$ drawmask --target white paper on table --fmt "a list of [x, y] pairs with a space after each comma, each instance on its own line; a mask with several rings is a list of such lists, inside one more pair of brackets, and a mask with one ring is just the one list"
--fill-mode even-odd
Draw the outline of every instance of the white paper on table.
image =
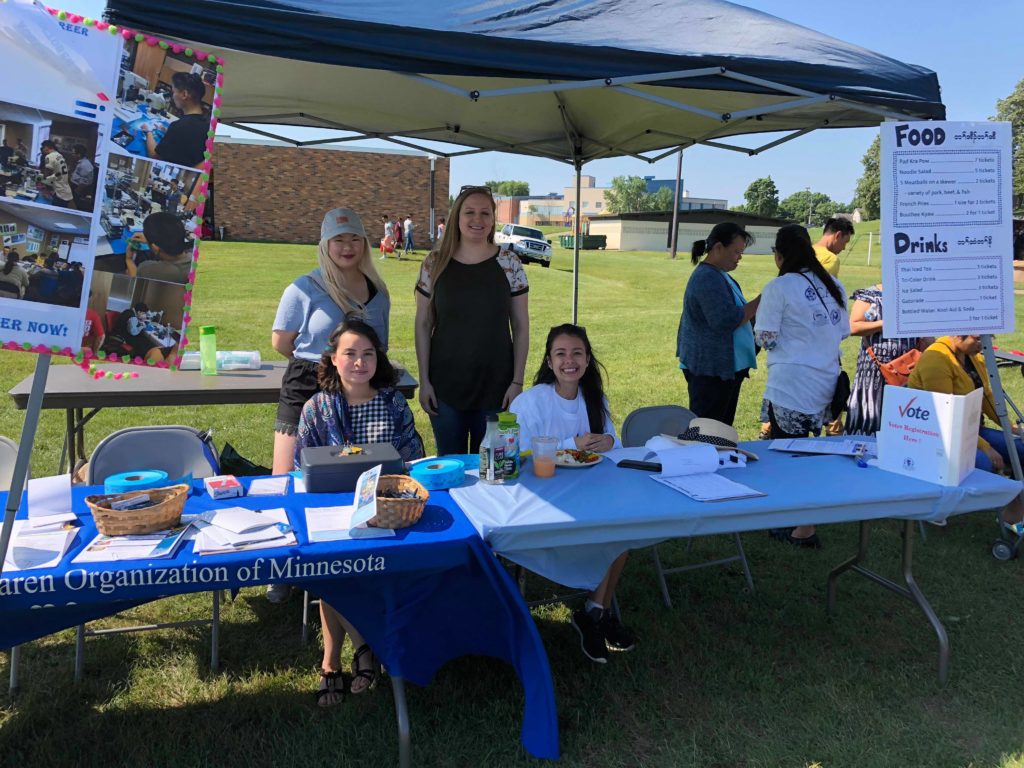
[[652, 479], [701, 502], [721, 501], [763, 496], [768, 494], [731, 480], [715, 473], [704, 473], [669, 478], [651, 475]]
[[306, 485], [304, 479], [301, 475], [296, 473], [292, 475], [293, 479], [293, 489], [295, 493], [306, 493]]
[[166, 536], [166, 531], [157, 533], [121, 536], [110, 536], [98, 535], [77, 555], [73, 558], [72, 563], [83, 563], [147, 559]]
[[209, 539], [206, 535], [206, 531], [200, 531], [195, 537], [193, 552], [198, 555], [208, 555], [287, 546], [295, 546], [297, 542], [295, 535], [291, 532], [269, 539], [236, 546], [225, 546], [217, 544]]
[[714, 473], [719, 467], [719, 459], [718, 452], [715, 447], [708, 444], [696, 444], [687, 446], [677, 446], [666, 449], [656, 450], [657, 457], [662, 466], [661, 477], [676, 477], [697, 474]]
[[773, 440], [769, 447], [772, 450], [799, 453], [830, 455], [857, 456], [863, 449], [867, 455], [873, 455], [874, 443], [847, 439], [843, 440], [828, 440], [809, 438], [801, 438], [799, 439], [779, 439]]
[[65, 530], [65, 525], [69, 523], [73, 523], [77, 522], [77, 515], [71, 512], [67, 512], [24, 520], [24, 529], [36, 532], [44, 532], [60, 530]]
[[4, 564], [4, 572], [53, 567], [59, 564], [75, 535], [76, 529], [41, 533], [39, 532], [25, 533], [24, 521], [15, 521]]
[[228, 547], [241, 547], [249, 544], [281, 538], [288, 532], [281, 529], [277, 523], [267, 525], [255, 530], [243, 532], [236, 532], [230, 531], [213, 524], [201, 520], [193, 523], [200, 531], [205, 541], [217, 546]]
[[639, 447], [635, 447], [613, 448], [603, 454], [616, 465], [625, 460], [644, 461], [652, 461], [655, 457], [655, 453], [644, 446]]
[[32, 518], [63, 514], [72, 513], [71, 486], [71, 478], [70, 474], [56, 476], [36, 478], [28, 480], [28, 517]]
[[261, 496], [286, 495], [288, 488], [289, 475], [284, 475], [254, 479], [249, 486], [247, 496]]
[[205, 512], [197, 516], [197, 521], [202, 521], [235, 534], [250, 533], [280, 523], [287, 523], [287, 516], [284, 509], [256, 511], [240, 507], [229, 507]]
[[355, 506], [334, 506], [332, 507], [310, 508], [305, 509], [309, 541], [314, 542], [392, 537], [396, 534], [393, 529], [371, 527], [367, 525], [366, 521], [354, 523]]

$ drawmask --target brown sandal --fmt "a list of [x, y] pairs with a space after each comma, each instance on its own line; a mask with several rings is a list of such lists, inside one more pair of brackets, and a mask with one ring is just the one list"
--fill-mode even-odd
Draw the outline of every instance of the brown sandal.
[[343, 673], [339, 671], [334, 672], [321, 669], [319, 670], [320, 678], [319, 688], [315, 694], [318, 707], [331, 707], [345, 702], [346, 686]]
[[[368, 684], [364, 688], [356, 689], [350, 684], [350, 691], [354, 694], [361, 694], [371, 690], [375, 687], [380, 670], [380, 666], [368, 644], [363, 643], [355, 652], [352, 661], [352, 683], [361, 678], [367, 680]], [[365, 655], [369, 655], [371, 662], [369, 668], [360, 668], [360, 660]]]

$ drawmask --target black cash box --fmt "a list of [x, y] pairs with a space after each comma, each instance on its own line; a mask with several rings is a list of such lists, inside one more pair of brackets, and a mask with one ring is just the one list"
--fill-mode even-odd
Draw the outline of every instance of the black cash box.
[[323, 446], [302, 448], [300, 455], [300, 466], [307, 493], [325, 493], [354, 491], [358, 479], [361, 474], [379, 464], [383, 465], [381, 474], [406, 474], [405, 464], [400, 455], [391, 443], [373, 443], [357, 445], [361, 452], [342, 456], [343, 446]]

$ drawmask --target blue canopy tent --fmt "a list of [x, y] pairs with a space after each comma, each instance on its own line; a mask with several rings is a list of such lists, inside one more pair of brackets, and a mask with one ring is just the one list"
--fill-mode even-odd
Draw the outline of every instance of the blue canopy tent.
[[[651, 163], [692, 145], [703, 144], [753, 155], [816, 129], [871, 126], [887, 118], [944, 119], [936, 74], [725, 0], [666, 3], [649, 0], [576, 0], [539, 4], [521, 0], [481, 3], [471, 0], [452, 0], [444, 5], [402, 0], [383, 5], [365, 0], [183, 0], [159, 5], [146, 0], [108, 0], [107, 18], [113, 23], [175, 37], [224, 54], [230, 66], [221, 119], [226, 123], [302, 145], [375, 137], [447, 157], [496, 150], [550, 158], [572, 164], [578, 177], [585, 161], [628, 154]], [[332, 138], [300, 142], [278, 135], [271, 126], [311, 126], [345, 133]], [[771, 133], [754, 148], [723, 141], [729, 136]], [[573, 320], [578, 315], [578, 247], [574, 259]], [[422, 141], [461, 145], [446, 152]]]

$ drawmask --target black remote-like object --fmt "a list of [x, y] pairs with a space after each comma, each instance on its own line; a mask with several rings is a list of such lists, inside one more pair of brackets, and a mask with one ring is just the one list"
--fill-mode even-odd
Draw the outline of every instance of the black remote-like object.
[[655, 472], [659, 472], [663, 469], [660, 463], [627, 459], [619, 462], [617, 466], [621, 468], [627, 468]]

